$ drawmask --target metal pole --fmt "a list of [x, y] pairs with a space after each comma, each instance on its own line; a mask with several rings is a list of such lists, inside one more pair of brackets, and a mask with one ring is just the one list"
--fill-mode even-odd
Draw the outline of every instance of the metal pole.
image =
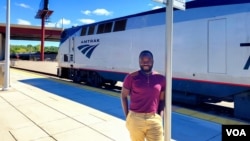
[[41, 32], [41, 43], [40, 56], [40, 60], [43, 61], [44, 61], [44, 42], [45, 30], [45, 26], [44, 28], [45, 24], [44, 26], [45, 22], [45, 16], [42, 16], [42, 18], [41, 23], [42, 21], [41, 25], [42, 23]]
[[64, 28], [63, 25], [64, 24], [63, 21], [64, 18], [62, 18], [62, 30]]
[[10, 0], [7, 0], [6, 3], [7, 3], [6, 10], [6, 34], [5, 49], [5, 63], [4, 78], [4, 83], [3, 90], [8, 90], [9, 88], [9, 74], [10, 58], [10, 49], [9, 45], [10, 39]]
[[166, 116], [164, 116], [164, 137], [165, 135], [164, 141], [171, 141], [171, 131], [172, 127], [171, 125], [172, 117], [171, 113], [172, 115], [172, 53], [173, 29], [173, 0], [168, 0], [166, 7], [166, 41], [165, 58], [166, 62], [165, 66], [166, 84], [166, 93], [165, 100], [166, 104], [165, 112]]

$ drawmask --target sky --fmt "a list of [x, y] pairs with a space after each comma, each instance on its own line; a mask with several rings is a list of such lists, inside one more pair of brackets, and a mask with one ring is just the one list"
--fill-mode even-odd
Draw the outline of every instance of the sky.
[[[49, 0], [48, 8], [54, 12], [52, 14], [45, 24], [46, 27], [50, 27], [67, 28], [74, 26], [92, 23], [105, 20], [124, 16], [154, 9], [158, 8], [165, 7], [165, 5], [156, 2], [152, 0]], [[30, 25], [35, 26], [41, 26], [41, 19], [36, 19], [35, 16], [40, 7], [41, 0], [10, 0], [10, 24]], [[0, 23], [6, 23], [6, 8], [7, 0], [0, 0]], [[36, 45], [41, 43], [37, 41], [30, 42], [24, 41], [15, 41], [11, 40], [10, 45], [28, 44]], [[57, 42], [45, 42], [45, 46], [48, 45], [53, 45], [57, 46], [60, 44]]]

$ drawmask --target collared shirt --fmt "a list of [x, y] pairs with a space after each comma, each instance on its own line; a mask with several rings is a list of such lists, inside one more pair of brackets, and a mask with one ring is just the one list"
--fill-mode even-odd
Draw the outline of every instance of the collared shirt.
[[131, 73], [126, 76], [123, 83], [123, 87], [129, 90], [130, 90], [130, 105], [129, 109], [135, 112], [144, 113], [157, 113], [160, 97], [160, 93], [165, 90], [165, 77], [162, 75], [154, 71], [150, 74], [146, 74], [140, 71], [136, 71], [136, 72]]

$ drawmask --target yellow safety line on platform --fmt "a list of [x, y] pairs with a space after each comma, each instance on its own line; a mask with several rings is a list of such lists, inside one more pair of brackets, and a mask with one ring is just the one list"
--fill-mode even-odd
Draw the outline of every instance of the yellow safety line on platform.
[[205, 120], [210, 121], [221, 124], [225, 124], [226, 125], [231, 124], [244, 125], [249, 124], [249, 123], [242, 121], [241, 121], [234, 119], [230, 119], [227, 117], [222, 117], [210, 114], [199, 112], [197, 111], [184, 108], [175, 108], [177, 109], [173, 110], [175, 112], [190, 116]]
[[11, 69], [15, 71], [22, 72], [24, 74], [31, 76], [31, 75], [35, 77], [43, 78], [47, 78], [54, 81], [66, 84], [77, 87], [83, 89], [85, 89], [97, 92], [104, 94], [106, 94], [117, 97], [120, 97], [120, 94], [119, 93], [106, 90], [100, 88], [96, 88], [89, 86], [79, 84], [75, 83], [74, 83], [71, 81], [70, 80], [68, 81], [61, 80], [60, 78], [47, 77], [42, 74], [37, 73], [33, 72], [28, 72], [24, 70], [23, 70]]
[[45, 77], [44, 76], [33, 73], [23, 70], [16, 69], [14, 68], [15, 69], [11, 68], [10, 71], [14, 71], [25, 74], [30, 76], [42, 78], [47, 78]]

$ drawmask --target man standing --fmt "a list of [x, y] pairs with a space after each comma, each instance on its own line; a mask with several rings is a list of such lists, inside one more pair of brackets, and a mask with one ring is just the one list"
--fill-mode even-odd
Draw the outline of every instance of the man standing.
[[[165, 85], [165, 77], [162, 75], [152, 70], [154, 61], [153, 58], [153, 54], [147, 50], [143, 50], [139, 56], [139, 60], [140, 70], [134, 72], [127, 75], [124, 80], [122, 89], [121, 94], [121, 100], [124, 113], [126, 117], [126, 126], [130, 134], [131, 141], [144, 141], [145, 139], [148, 141], [163, 141], [163, 134], [162, 119], [164, 107]], [[128, 97], [130, 97], [130, 102], [128, 101]]]

